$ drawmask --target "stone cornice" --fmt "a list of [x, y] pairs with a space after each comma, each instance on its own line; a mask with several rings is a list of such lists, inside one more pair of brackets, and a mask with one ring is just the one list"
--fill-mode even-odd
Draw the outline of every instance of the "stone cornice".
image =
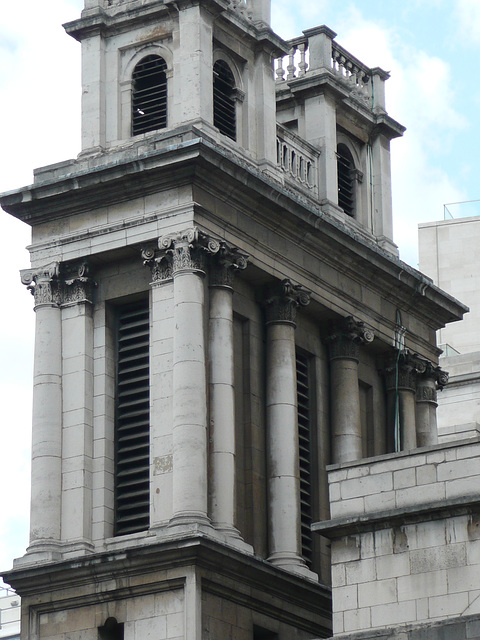
[[371, 531], [447, 518], [452, 518], [458, 516], [476, 514], [480, 513], [480, 498], [476, 496], [464, 496], [456, 498], [396, 509], [376, 512], [361, 516], [343, 517], [321, 522], [313, 523], [311, 527], [312, 531], [331, 539]]
[[[228, 184], [234, 206], [244, 207], [249, 199], [266, 206], [271, 202], [282, 217], [282, 225], [287, 222], [307, 251], [324, 256], [325, 262], [334, 268], [340, 268], [368, 286], [374, 269], [376, 289], [379, 295], [386, 295], [396, 306], [415, 308], [415, 315], [434, 329], [460, 317], [468, 308], [438, 289], [430, 280], [411, 267], [361, 237], [355, 229], [336, 220], [305, 199], [305, 194], [295, 194], [258, 171], [253, 163], [247, 164], [192, 127], [182, 129], [202, 136], [139, 155], [135, 148], [106, 154], [101, 158], [61, 166], [61, 175], [0, 197], [0, 202], [6, 211], [32, 225], [90, 210], [94, 203], [106, 202], [110, 204], [161, 191], [173, 183], [190, 181], [201, 184], [208, 190], [214, 178]], [[257, 208], [256, 216], [267, 226], [278, 228], [274, 219]]]
[[[146, 537], [142, 544], [134, 547], [88, 555], [65, 561], [27, 565], [12, 570], [3, 574], [4, 580], [14, 588], [21, 597], [39, 594], [49, 594], [53, 591], [63, 593], [62, 603], [65, 607], [70, 602], [75, 606], [86, 606], [105, 601], [106, 596], [124, 597], [158, 591], [163, 582], [158, 579], [158, 574], [173, 565], [177, 570], [194, 568], [208, 572], [207, 590], [218, 591], [226, 578], [233, 584], [241, 583], [253, 591], [251, 597], [255, 598], [257, 608], [271, 614], [272, 596], [300, 607], [306, 612], [306, 619], [317, 619], [317, 625], [324, 621], [326, 632], [329, 624], [331, 601], [330, 588], [277, 568], [267, 562], [233, 549], [201, 535], [186, 535], [179, 539], [160, 541], [154, 536]], [[180, 575], [177, 579], [165, 580], [165, 588], [182, 587], [185, 579]], [[288, 612], [282, 614], [280, 607], [276, 607], [280, 620], [288, 620]], [[244, 589], [236, 589], [234, 598], [243, 598]], [[111, 591], [97, 589], [99, 583], [108, 584]], [[269, 597], [263, 599], [262, 592], [268, 583]], [[50, 598], [42, 607], [47, 611], [51, 605]], [[132, 580], [131, 586], [113, 586], [118, 578], [120, 585], [126, 585]], [[137, 576], [143, 577], [139, 582]]]

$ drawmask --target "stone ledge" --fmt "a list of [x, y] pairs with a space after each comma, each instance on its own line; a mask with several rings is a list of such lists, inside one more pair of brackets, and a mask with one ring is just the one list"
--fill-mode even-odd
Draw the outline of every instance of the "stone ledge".
[[458, 617], [454, 619], [446, 619], [434, 622], [430, 622], [423, 624], [412, 624], [365, 631], [337, 634], [329, 640], [480, 640], [480, 617], [477, 613], [476, 615]]
[[449, 499], [421, 505], [383, 511], [368, 515], [355, 517], [344, 517], [322, 522], [313, 523], [311, 527], [312, 531], [330, 539], [376, 530], [385, 529], [403, 525], [425, 522], [446, 518], [480, 513], [480, 497], [465, 496], [460, 498]]

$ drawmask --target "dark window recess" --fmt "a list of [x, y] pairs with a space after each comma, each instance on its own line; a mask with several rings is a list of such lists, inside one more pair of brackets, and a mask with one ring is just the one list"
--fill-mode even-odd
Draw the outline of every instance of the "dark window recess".
[[311, 456], [312, 441], [311, 432], [311, 416], [309, 358], [297, 352], [296, 357], [297, 389], [298, 417], [299, 449], [300, 495], [301, 532], [302, 554], [308, 566], [312, 567], [313, 555], [313, 548], [312, 533], [310, 529], [312, 522], [312, 479]]
[[223, 134], [236, 141], [236, 115], [235, 84], [234, 77], [229, 67], [224, 61], [220, 60], [214, 64], [213, 73], [213, 96], [214, 118], [214, 124], [220, 131]]
[[104, 625], [98, 628], [100, 640], [124, 640], [124, 623], [118, 623], [116, 619], [111, 617], [106, 620]]
[[337, 149], [337, 167], [338, 189], [338, 204], [344, 211], [348, 215], [353, 217], [355, 212], [355, 168], [352, 157], [348, 148], [344, 145], [339, 145]]
[[166, 63], [160, 56], [150, 55], [141, 60], [135, 67], [132, 77], [133, 84], [132, 99], [132, 134], [136, 135], [167, 127], [167, 92]]
[[278, 640], [278, 634], [264, 628], [254, 625], [253, 630], [253, 640]]
[[116, 410], [115, 433], [115, 536], [146, 530], [149, 525], [149, 441], [150, 426], [149, 395], [149, 318], [148, 299], [120, 308], [117, 315], [117, 341]]

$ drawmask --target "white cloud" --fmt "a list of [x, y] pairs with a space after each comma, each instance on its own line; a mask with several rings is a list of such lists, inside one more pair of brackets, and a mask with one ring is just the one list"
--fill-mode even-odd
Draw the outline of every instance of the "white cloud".
[[338, 39], [353, 54], [371, 67], [379, 66], [391, 72], [391, 77], [386, 83], [387, 109], [391, 116], [406, 126], [407, 130], [403, 138], [392, 143], [392, 155], [394, 238], [400, 249], [400, 257], [416, 267], [417, 261], [417, 225], [421, 222], [443, 218], [443, 203], [464, 199], [466, 195], [456, 186], [439, 161], [442, 156], [448, 154], [449, 142], [458, 130], [470, 126], [465, 117], [455, 109], [451, 67], [438, 56], [432, 56], [418, 48], [413, 49], [400, 39], [394, 29], [365, 19], [353, 8], [344, 31]]
[[455, 15], [457, 16], [459, 23], [459, 37], [466, 39], [473, 43], [480, 44], [480, 4], [479, 0], [456, 0], [456, 8]]

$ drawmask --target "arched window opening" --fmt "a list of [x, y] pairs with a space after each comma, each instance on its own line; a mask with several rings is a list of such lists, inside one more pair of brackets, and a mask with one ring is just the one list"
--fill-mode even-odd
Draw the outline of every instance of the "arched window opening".
[[164, 59], [156, 55], [148, 55], [137, 64], [132, 75], [133, 84], [132, 99], [132, 136], [167, 127], [167, 83], [166, 72], [167, 66]]
[[214, 125], [219, 129], [221, 133], [227, 136], [233, 140], [236, 140], [236, 102], [234, 94], [235, 90], [235, 84], [234, 77], [228, 65], [223, 60], [219, 60], [214, 64], [213, 71], [213, 96], [214, 118]]
[[337, 167], [338, 189], [338, 204], [348, 216], [354, 217], [355, 213], [355, 167], [352, 156], [348, 148], [343, 144], [339, 144], [337, 148]]

